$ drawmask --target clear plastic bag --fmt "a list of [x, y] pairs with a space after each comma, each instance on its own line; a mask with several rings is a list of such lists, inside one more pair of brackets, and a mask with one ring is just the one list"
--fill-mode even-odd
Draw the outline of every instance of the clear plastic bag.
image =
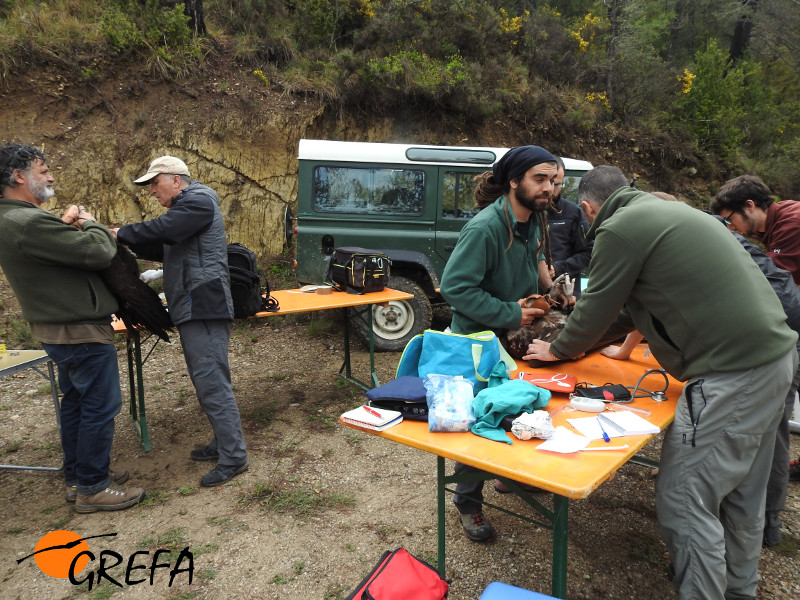
[[429, 431], [436, 432], [468, 432], [476, 420], [472, 406], [474, 396], [473, 385], [471, 381], [460, 376], [453, 376], [432, 374], [425, 377], [426, 397], [428, 408], [428, 419]]

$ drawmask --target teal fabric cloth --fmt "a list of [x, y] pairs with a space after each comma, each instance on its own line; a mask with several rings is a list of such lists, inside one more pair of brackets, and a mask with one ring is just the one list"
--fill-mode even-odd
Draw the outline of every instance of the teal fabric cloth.
[[509, 415], [516, 415], [522, 412], [530, 412], [544, 407], [548, 404], [552, 393], [523, 380], [516, 379], [507, 381], [499, 385], [495, 385], [479, 392], [473, 401], [473, 410], [475, 414], [476, 422], [471, 429], [472, 433], [492, 440], [512, 444], [511, 440], [500, 426], [502, 419]]

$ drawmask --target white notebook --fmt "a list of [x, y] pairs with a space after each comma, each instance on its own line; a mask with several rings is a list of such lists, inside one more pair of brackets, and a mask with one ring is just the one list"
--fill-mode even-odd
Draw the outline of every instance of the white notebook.
[[570, 424], [583, 435], [591, 439], [602, 439], [603, 435], [598, 419], [602, 419], [603, 427], [610, 438], [631, 435], [646, 435], [660, 433], [660, 428], [634, 413], [629, 411], [620, 411], [618, 412], [605, 412], [593, 417], [567, 419]]
[[403, 420], [401, 412], [385, 409], [373, 407], [361, 406], [346, 412], [341, 415], [341, 420], [354, 425], [372, 430], [381, 431], [399, 423]]

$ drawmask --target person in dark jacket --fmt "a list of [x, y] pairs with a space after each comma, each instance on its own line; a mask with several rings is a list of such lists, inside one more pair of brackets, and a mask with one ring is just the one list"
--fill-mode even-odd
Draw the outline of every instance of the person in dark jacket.
[[116, 489], [112, 484], [126, 482], [128, 471], [110, 471], [110, 454], [114, 433], [114, 418], [120, 412], [121, 402], [117, 357], [110, 317], [118, 308], [117, 301], [103, 283], [98, 272], [109, 266], [116, 252], [116, 244], [110, 232], [85, 209], [71, 205], [60, 218], [40, 207], [54, 195], [52, 177], [44, 153], [36, 148], [19, 144], [5, 144], [0, 150], [0, 266], [21, 305], [23, 316], [30, 324], [31, 332], [58, 368], [58, 384], [62, 395], [60, 403], [61, 442], [67, 502], [74, 502], [78, 513], [126, 509], [140, 501], [146, 492], [141, 488]]
[[590, 225], [580, 207], [566, 199], [562, 198], [563, 183], [565, 175], [565, 169], [563, 161], [560, 157], [555, 156], [558, 167], [558, 173], [553, 184], [554, 188], [553, 197], [547, 210], [547, 222], [549, 233], [549, 245], [552, 262], [552, 270], [550, 274], [553, 280], [563, 274], [567, 274], [573, 279], [575, 299], [580, 297], [581, 273], [588, 267], [591, 257], [593, 243], [585, 238]]
[[118, 241], [128, 246], [141, 258], [163, 261], [164, 289], [172, 321], [178, 329], [188, 370], [200, 405], [209, 419], [213, 432], [211, 443], [192, 450], [191, 459], [201, 461], [217, 461], [217, 465], [200, 480], [203, 487], [222, 485], [249, 468], [238, 407], [232, 389], [228, 354], [233, 308], [227, 259], [227, 242], [218, 196], [211, 188], [191, 180], [188, 168], [182, 160], [171, 156], [162, 156], [152, 161], [146, 174], [134, 181], [138, 185], [150, 185], [150, 192], [168, 212], [152, 220], [113, 229]]

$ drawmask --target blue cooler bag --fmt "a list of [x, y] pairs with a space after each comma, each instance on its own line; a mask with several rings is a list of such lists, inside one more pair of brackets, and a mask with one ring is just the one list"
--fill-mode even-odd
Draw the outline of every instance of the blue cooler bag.
[[475, 393], [487, 387], [488, 378], [497, 364], [503, 362], [507, 369], [516, 369], [516, 363], [504, 350], [495, 334], [489, 330], [466, 335], [430, 330], [426, 330], [423, 334], [416, 336], [410, 340], [403, 352], [397, 370], [396, 377], [409, 376], [425, 377], [430, 374], [438, 374], [455, 376], [460, 375], [472, 382]]

